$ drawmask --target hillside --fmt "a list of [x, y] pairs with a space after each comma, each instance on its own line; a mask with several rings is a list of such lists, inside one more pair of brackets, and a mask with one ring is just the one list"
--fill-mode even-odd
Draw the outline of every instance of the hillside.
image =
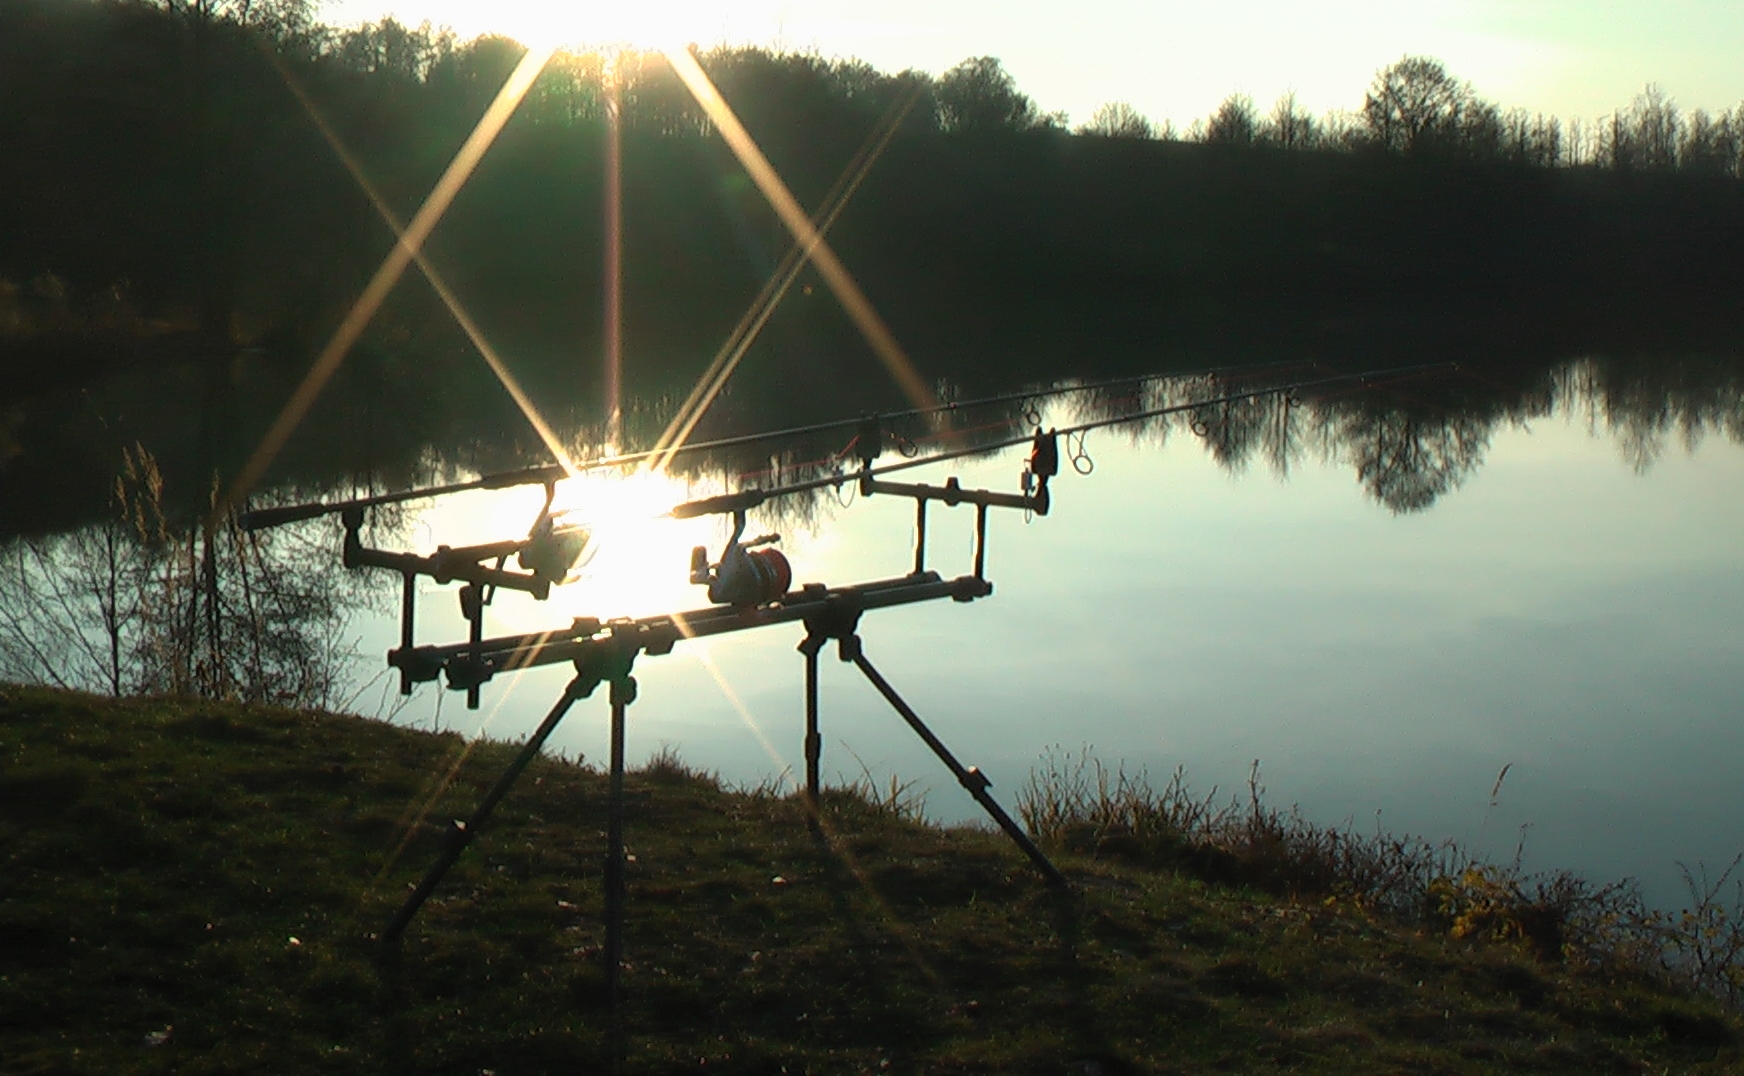
[[[627, 1025], [630, 1072], [1199, 1072], [1740, 1071], [1740, 1025], [1713, 1006], [1632, 974], [1534, 959], [1518, 947], [1409, 929], [1340, 901], [1295, 902], [1169, 872], [1062, 854], [1075, 896], [1056, 900], [1014, 850], [985, 832], [929, 827], [864, 790], [827, 800], [828, 849], [809, 838], [798, 803], [766, 791], [728, 791], [666, 757], [630, 777]], [[462, 815], [509, 754], [500, 744], [465, 753], [461, 741], [352, 717], [173, 700], [112, 701], [16, 686], [0, 690], [0, 1073], [277, 1072], [539, 1073], [603, 1068], [607, 1043], [599, 953], [605, 779], [589, 768], [543, 759], [532, 768], [392, 954], [371, 939], [433, 853], [435, 826], [407, 827], [444, 772], [458, 772], [426, 818]]]

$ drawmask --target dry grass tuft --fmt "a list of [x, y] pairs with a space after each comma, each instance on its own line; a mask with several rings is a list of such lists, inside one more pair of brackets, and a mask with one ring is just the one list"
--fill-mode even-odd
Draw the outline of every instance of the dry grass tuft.
[[1529, 875], [1519, 863], [1483, 863], [1454, 841], [1433, 842], [1413, 836], [1318, 825], [1303, 818], [1295, 806], [1284, 811], [1266, 804], [1257, 760], [1250, 773], [1246, 796], [1222, 800], [1216, 787], [1202, 796], [1190, 790], [1180, 768], [1159, 788], [1119, 764], [1111, 769], [1086, 750], [1054, 749], [1034, 769], [1018, 800], [1019, 816], [1040, 842], [1061, 850], [1180, 871], [1213, 883], [1250, 887], [1297, 900], [1345, 901], [1415, 925], [1430, 925], [1456, 938], [1515, 946], [1544, 963], [1569, 962], [1651, 973], [1722, 999], [1737, 1009], [1744, 1000], [1744, 854], [1716, 878], [1684, 869], [1691, 906], [1675, 914], [1648, 908], [1631, 880], [1600, 885], [1565, 871]]

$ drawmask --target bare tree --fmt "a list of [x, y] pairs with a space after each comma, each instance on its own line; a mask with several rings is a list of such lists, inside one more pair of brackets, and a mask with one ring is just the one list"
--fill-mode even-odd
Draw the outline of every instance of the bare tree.
[[1479, 160], [1494, 160], [1504, 156], [1506, 137], [1504, 120], [1497, 106], [1472, 98], [1461, 110], [1453, 140], [1448, 149], [1462, 156]]
[[1373, 143], [1390, 152], [1411, 156], [1454, 140], [1465, 112], [1473, 97], [1468, 85], [1450, 76], [1441, 62], [1427, 57], [1406, 57], [1379, 72], [1365, 99], [1362, 113]]
[[1563, 140], [1562, 163], [1572, 167], [1578, 167], [1591, 163], [1592, 154], [1588, 126], [1579, 116], [1569, 120], [1566, 126], [1566, 133]]
[[1114, 138], [1149, 139], [1155, 137], [1155, 129], [1150, 120], [1126, 102], [1112, 102], [1101, 106], [1093, 113], [1089, 121], [1077, 128], [1079, 134]]
[[1675, 103], [1655, 84], [1649, 84], [1632, 104], [1629, 117], [1634, 129], [1638, 166], [1650, 171], [1671, 171], [1677, 169], [1682, 121]]
[[1739, 155], [1739, 132], [1732, 115], [1723, 111], [1716, 116], [1711, 116], [1703, 110], [1698, 109], [1689, 115], [1684, 126], [1682, 140], [1679, 150], [1679, 168], [1684, 171], [1714, 175], [1733, 175], [1735, 171]]
[[1361, 149], [1371, 144], [1366, 124], [1361, 114], [1341, 109], [1330, 110], [1321, 120], [1318, 138], [1321, 147], [1349, 152]]
[[1457, 488], [1479, 467], [1488, 446], [1492, 423], [1482, 415], [1456, 414], [1439, 417], [1423, 417], [1388, 408], [1357, 408], [1338, 416], [1338, 438], [1356, 468], [1358, 480], [1373, 497], [1395, 513], [1419, 512], [1432, 506], [1440, 497]]
[[1287, 149], [1302, 149], [1315, 147], [1318, 143], [1319, 126], [1312, 115], [1301, 108], [1297, 101], [1296, 94], [1292, 91], [1280, 96], [1270, 115], [1262, 126], [1259, 135], [1260, 141]]
[[1240, 145], [1251, 145], [1256, 141], [1259, 131], [1259, 122], [1252, 98], [1245, 94], [1236, 93], [1231, 95], [1222, 102], [1206, 123], [1204, 140], [1209, 143]]
[[333, 704], [351, 654], [342, 632], [352, 612], [365, 604], [356, 582], [342, 571], [325, 534], [303, 530], [265, 536], [244, 532], [229, 518], [212, 527], [171, 528], [161, 512], [162, 480], [149, 453], [129, 451], [117, 489], [114, 518], [73, 534], [15, 541], [0, 550], [0, 675], [116, 695], [145, 692], [318, 706]]

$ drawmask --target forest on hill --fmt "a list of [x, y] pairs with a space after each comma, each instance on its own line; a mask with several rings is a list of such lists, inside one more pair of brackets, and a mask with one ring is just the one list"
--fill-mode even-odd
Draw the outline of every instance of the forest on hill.
[[[721, 47], [698, 58], [804, 205], [814, 210], [881, 125], [900, 121], [830, 238], [905, 345], [958, 380], [1060, 372], [1059, 354], [1153, 354], [1159, 345], [1318, 347], [1330, 352], [1527, 340], [1562, 355], [1640, 343], [1730, 347], [1744, 227], [1743, 112], [1685, 115], [1653, 88], [1604, 122], [1568, 124], [1487, 103], [1433, 59], [1407, 57], [1379, 73], [1359, 110], [1313, 117], [1286, 98], [1267, 114], [1239, 94], [1184, 132], [1112, 103], [1075, 131], [1024, 95], [995, 58], [972, 58], [938, 77], [804, 54]], [[0, 12], [0, 220], [0, 383], [25, 394], [121, 362], [258, 349], [299, 366], [329, 333], [394, 241], [321, 130], [325, 123], [402, 220], [411, 215], [523, 53], [519, 44], [385, 22], [342, 30], [318, 24], [306, 0], [3, 0]], [[556, 55], [430, 240], [431, 255], [492, 340], [540, 385], [544, 365], [597, 354], [602, 336], [602, 197], [608, 82], [623, 100], [625, 336], [632, 390], [655, 394], [688, 383], [784, 253], [787, 235], [660, 55]], [[407, 360], [467, 352], [465, 339], [422, 281], [406, 276], [363, 346]], [[864, 349], [822, 287], [796, 290], [757, 346], [799, 356]]]

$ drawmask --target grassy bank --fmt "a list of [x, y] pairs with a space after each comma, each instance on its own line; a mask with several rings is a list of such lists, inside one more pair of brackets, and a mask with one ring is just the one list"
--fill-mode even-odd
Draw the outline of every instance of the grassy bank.
[[[932, 828], [861, 792], [828, 797], [828, 845], [813, 842], [793, 799], [724, 789], [667, 758], [631, 776], [627, 995], [628, 1071], [877, 1072], [1494, 1071], [1737, 1071], [1741, 1026], [1713, 1003], [1611, 962], [1536, 952], [1529, 939], [1408, 921], [1370, 899], [1298, 898], [1208, 852], [1114, 837], [1055, 834], [1075, 894], [1056, 898], [1003, 841], [983, 832]], [[434, 852], [438, 821], [466, 813], [509, 751], [332, 715], [167, 700], [115, 701], [6, 686], [0, 699], [0, 1073], [175, 1071], [521, 1073], [588, 1071], [605, 1063], [599, 875], [604, 845], [604, 778], [582, 767], [539, 760], [391, 955], [371, 939]]]

